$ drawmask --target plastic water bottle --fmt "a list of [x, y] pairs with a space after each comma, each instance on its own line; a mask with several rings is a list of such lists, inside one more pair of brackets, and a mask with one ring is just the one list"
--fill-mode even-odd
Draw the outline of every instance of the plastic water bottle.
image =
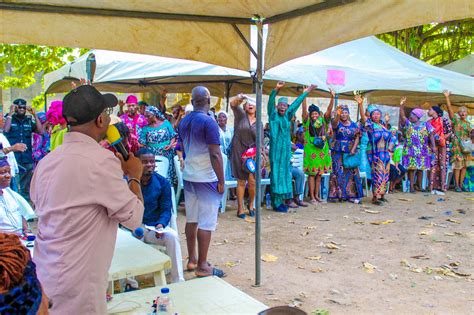
[[163, 315], [168, 314], [174, 314], [171, 309], [172, 305], [171, 300], [169, 293], [170, 292], [169, 288], [162, 288], [161, 290], [161, 294], [158, 299], [157, 304], [157, 314]]
[[271, 207], [271, 196], [269, 192], [267, 192], [266, 195], [266, 200], [265, 198], [266, 204], [266, 209], [270, 209]]

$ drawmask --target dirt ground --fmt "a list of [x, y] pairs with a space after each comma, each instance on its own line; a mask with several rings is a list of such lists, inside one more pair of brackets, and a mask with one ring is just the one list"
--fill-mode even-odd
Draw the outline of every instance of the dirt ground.
[[[218, 229], [214, 235], [209, 253], [209, 260], [227, 273], [226, 281], [269, 306], [294, 304], [310, 314], [317, 309], [326, 310], [333, 314], [474, 314], [474, 194], [449, 192], [446, 196], [433, 196], [425, 193], [409, 194], [400, 193], [388, 195], [389, 203], [383, 206], [374, 206], [365, 198], [363, 206], [347, 203], [326, 204], [298, 209], [295, 213], [281, 214], [262, 209], [262, 254], [269, 254], [278, 258], [273, 262], [262, 262], [261, 287], [254, 287], [255, 271], [255, 224], [236, 217], [235, 206], [231, 200], [226, 212], [220, 215]], [[184, 232], [185, 217], [181, 210], [178, 220], [180, 233]], [[183, 257], [187, 255], [184, 233], [181, 238]], [[185, 276], [188, 280], [195, 275], [187, 272]], [[452, 269], [440, 269], [444, 265]]]

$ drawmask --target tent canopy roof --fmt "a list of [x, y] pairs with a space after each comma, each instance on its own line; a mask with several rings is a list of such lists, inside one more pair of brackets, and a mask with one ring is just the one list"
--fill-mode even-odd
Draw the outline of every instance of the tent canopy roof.
[[[274, 80], [281, 80], [306, 85], [317, 83], [319, 88], [326, 90], [332, 89], [339, 93], [344, 93], [354, 91], [378, 91], [370, 93], [374, 101], [382, 104], [393, 105], [399, 104], [399, 94], [405, 95], [408, 99], [438, 102], [445, 97], [441, 94], [445, 89], [453, 92], [453, 102], [474, 102], [474, 78], [461, 74], [432, 66], [406, 54], [372, 36], [346, 43], [306, 56], [286, 62], [267, 71], [264, 78]], [[341, 72], [345, 77], [340, 82], [333, 76]], [[395, 97], [388, 98], [388, 94]], [[395, 91], [404, 91], [399, 93]]]
[[464, 74], [471, 76], [474, 76], [474, 54], [470, 54], [463, 58], [444, 66], [444, 69]]
[[405, 28], [428, 23], [462, 19], [474, 16], [474, 3], [469, 0], [383, 0], [293, 0], [265, 0], [255, 1], [241, 0], [227, 1], [183, 0], [178, 2], [170, 0], [155, 1], [151, 0], [105, 0], [101, 1], [77, 0], [66, 2], [59, 0], [10, 0], [0, 2], [0, 42], [90, 48], [132, 52], [203, 61], [208, 63], [246, 70], [250, 69], [249, 43], [250, 39], [250, 25], [254, 23], [253, 17], [260, 16], [270, 25], [265, 56], [265, 67], [268, 69], [289, 60], [348, 41], [366, 36]]

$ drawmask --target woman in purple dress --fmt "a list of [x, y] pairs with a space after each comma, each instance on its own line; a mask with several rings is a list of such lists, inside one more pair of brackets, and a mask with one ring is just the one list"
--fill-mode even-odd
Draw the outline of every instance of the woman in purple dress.
[[[400, 106], [400, 129], [404, 131], [406, 139], [402, 155], [402, 164], [407, 170], [410, 183], [410, 192], [415, 193], [414, 183], [415, 173], [417, 177], [418, 187], [421, 191], [422, 187], [423, 170], [430, 170], [431, 166], [431, 156], [432, 152], [435, 152], [434, 144], [433, 129], [430, 123], [422, 123], [420, 120], [424, 114], [423, 110], [416, 108], [411, 111], [408, 119], [406, 118], [405, 109], [406, 98], [405, 97], [401, 99]], [[429, 146], [431, 144], [431, 152]]]
[[358, 168], [344, 166], [343, 157], [356, 156], [360, 135], [360, 126], [350, 120], [350, 113], [347, 105], [341, 105], [338, 109], [335, 117], [332, 121], [332, 127], [334, 131], [334, 138], [331, 145], [332, 165], [333, 172], [330, 176], [330, 185], [328, 201], [349, 201], [360, 204], [360, 200], [363, 196], [362, 185]]

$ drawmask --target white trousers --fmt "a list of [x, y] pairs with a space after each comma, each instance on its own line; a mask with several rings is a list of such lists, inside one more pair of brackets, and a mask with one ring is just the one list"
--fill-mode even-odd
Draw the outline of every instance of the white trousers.
[[172, 265], [171, 274], [173, 282], [180, 282], [184, 281], [183, 270], [182, 256], [180, 244], [179, 237], [178, 233], [174, 230], [171, 227], [167, 226], [162, 233], [160, 238], [156, 238], [156, 234], [154, 231], [150, 231], [145, 228], [144, 241], [146, 243], [153, 244], [157, 244], [166, 247], [166, 251], [167, 255], [171, 258]]

